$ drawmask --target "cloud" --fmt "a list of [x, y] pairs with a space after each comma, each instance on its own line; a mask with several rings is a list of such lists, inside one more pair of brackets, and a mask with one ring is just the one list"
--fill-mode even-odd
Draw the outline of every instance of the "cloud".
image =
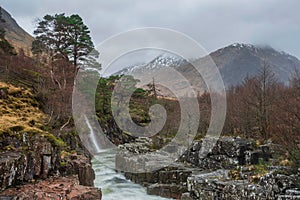
[[2, 6], [6, 9], [14, 16], [21, 26], [25, 28], [28, 32], [32, 33], [34, 28], [33, 20], [46, 14], [60, 13], [65, 12], [66, 14], [77, 13], [82, 16], [85, 22], [90, 28], [95, 43], [99, 43], [111, 36], [118, 33], [129, 29], [150, 26], [162, 27], [174, 29], [182, 32], [194, 38], [210, 52], [219, 48], [235, 42], [239, 42], [259, 44], [268, 44], [278, 49], [283, 50], [300, 57], [299, 35], [300, 31], [299, 23], [300, 19], [299, 9], [300, 5], [300, 1], [294, 0], [267, 0], [263, 1], [259, 0], [244, 1], [236, 0], [188, 0], [184, 1], [180, 0], [153, 0], [149, 1], [133, 0], [120, 1], [114, 0], [109, 1], [103, 0], [89, 0], [85, 1], [79, 0], [66, 1], [56, 0], [41, 0], [37, 1], [31, 0], [22, 1], [12, 0], [0, 0]]

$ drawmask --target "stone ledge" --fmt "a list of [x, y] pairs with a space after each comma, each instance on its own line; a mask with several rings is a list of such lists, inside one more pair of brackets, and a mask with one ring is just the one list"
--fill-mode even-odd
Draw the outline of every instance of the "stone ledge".
[[38, 200], [96, 200], [101, 200], [101, 190], [97, 188], [79, 185], [78, 177], [74, 176], [67, 177], [52, 177], [47, 180], [40, 181], [35, 183], [28, 184], [4, 190], [0, 195], [0, 199], [20, 199], [29, 200], [33, 199]]

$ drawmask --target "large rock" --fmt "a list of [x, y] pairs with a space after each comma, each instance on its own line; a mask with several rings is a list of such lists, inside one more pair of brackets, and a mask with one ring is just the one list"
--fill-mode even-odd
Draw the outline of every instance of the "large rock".
[[261, 199], [300, 199], [300, 191], [299, 187], [300, 181], [300, 177], [294, 175], [288, 176], [279, 174], [269, 173], [264, 176], [262, 176], [258, 184], [252, 183], [245, 179], [243, 180], [231, 180], [228, 176], [228, 171], [218, 170], [213, 172], [203, 173], [189, 177], [187, 181], [188, 190], [193, 199], [233, 199], [231, 200], [248, 199], [258, 200]]
[[176, 199], [180, 199], [182, 194], [186, 192], [187, 192], [187, 188], [184, 186], [173, 184], [153, 184], [147, 187], [147, 194], [152, 195], [156, 195], [164, 197]]
[[[253, 145], [253, 141], [245, 139], [229, 137], [222, 137], [212, 146], [214, 139], [210, 140], [210, 138], [197, 142], [193, 142], [190, 148], [181, 156], [179, 160], [164, 168], [141, 173], [133, 173], [148, 168], [149, 169], [168, 160], [165, 154], [159, 155], [154, 159], [150, 156], [143, 156], [145, 153], [150, 152], [151, 141], [144, 139], [133, 144], [127, 144], [122, 146], [123, 151], [120, 151], [116, 158], [116, 166], [125, 171], [125, 176], [129, 179], [146, 187], [148, 194], [160, 195], [160, 196], [184, 200], [201, 199], [231, 199], [235, 200], [244, 199], [251, 199], [255, 200], [266, 199], [300, 199], [299, 193], [300, 183], [300, 176], [296, 175], [283, 175], [277, 172], [283, 171], [287, 172], [288, 168], [269, 167], [258, 165], [259, 161], [263, 161], [267, 162], [272, 156], [273, 148], [272, 144], [257, 146]], [[203, 158], [202, 149], [207, 152], [207, 156]], [[258, 167], [266, 167], [261, 169]]]
[[19, 199], [26, 200], [33, 200], [31, 199], [40, 200], [59, 200], [63, 199], [74, 200], [101, 200], [102, 195], [101, 190], [93, 187], [89, 187], [80, 185], [79, 184], [77, 177], [54, 177], [47, 180], [41, 181], [34, 184], [28, 184], [14, 188], [8, 189], [0, 193], [0, 199], [4, 199], [15, 200]]
[[59, 170], [62, 175], [70, 175], [77, 174], [80, 185], [89, 186], [94, 186], [94, 182], [95, 176], [94, 170], [93, 170], [91, 162], [89, 158], [83, 155], [71, 155], [67, 160], [65, 165], [63, 166], [61, 166]]
[[28, 172], [27, 167], [28, 166], [26, 161], [27, 159], [25, 156], [20, 153], [16, 152], [8, 152], [6, 153], [1, 153], [0, 156], [0, 188], [1, 190], [10, 186], [17, 184], [17, 183], [27, 179], [31, 177], [25, 172]]
[[39, 136], [34, 136], [28, 139], [25, 133], [23, 136], [23, 146], [28, 146], [22, 151], [9, 151], [0, 153], [0, 191], [5, 189], [8, 187], [15, 186], [22, 183], [29, 182], [36, 179], [46, 179], [50, 175], [57, 174], [58, 170], [63, 175], [77, 175], [79, 181], [81, 185], [88, 186], [93, 186], [94, 184], [95, 175], [92, 167], [90, 159], [84, 155], [73, 155], [67, 158], [67, 164], [63, 166], [61, 164], [61, 152], [59, 148], [48, 141], [45, 137]]
[[[203, 169], [211, 169], [229, 168], [234, 169], [237, 165], [252, 164], [258, 164], [259, 160], [268, 161], [271, 157], [271, 151], [269, 145], [261, 145], [256, 149], [253, 145], [253, 141], [245, 139], [240, 138], [226, 137], [220, 137], [215, 144], [215, 138], [206, 138], [198, 142], [194, 142], [188, 150], [181, 156], [180, 161], [183, 162], [188, 163]], [[206, 152], [206, 156], [203, 157], [203, 150], [211, 150]]]
[[[29, 141], [27, 138], [26, 133], [23, 133], [22, 142], [23, 147], [23, 151], [6, 151], [0, 153], [0, 191], [10, 186], [14, 186], [21, 183], [30, 181], [37, 178], [46, 178], [57, 170], [60, 164], [60, 152], [58, 148], [54, 145], [49, 142], [45, 137], [41, 136], [32, 136]], [[9, 140], [10, 136], [5, 139]]]

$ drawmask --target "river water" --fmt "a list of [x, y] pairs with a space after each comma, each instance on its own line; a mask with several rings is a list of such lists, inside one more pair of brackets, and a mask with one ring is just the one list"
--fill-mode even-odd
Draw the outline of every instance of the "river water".
[[102, 151], [98, 153], [92, 161], [93, 166], [96, 176], [95, 182], [95, 186], [101, 188], [102, 192], [102, 199], [105, 200], [167, 200], [166, 198], [162, 198], [158, 196], [147, 195], [145, 188], [126, 179], [122, 174], [118, 173], [114, 170], [115, 162], [115, 157], [113, 152], [109, 151]]

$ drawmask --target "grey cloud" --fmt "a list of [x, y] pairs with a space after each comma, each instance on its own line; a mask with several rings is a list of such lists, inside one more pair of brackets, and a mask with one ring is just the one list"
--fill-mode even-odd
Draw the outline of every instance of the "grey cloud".
[[300, 5], [300, 1], [294, 0], [267, 0], [263, 1], [259, 0], [246, 1], [234, 0], [221, 1], [219, 0], [189, 0], [185, 1], [179, 0], [153, 0], [149, 1], [133, 0], [121, 1], [113, 0], [109, 1], [103, 0], [74, 0], [70, 1], [52, 0], [28, 0], [24, 1], [10, 0], [0, 0], [2, 6], [9, 11], [26, 30], [32, 33], [34, 28], [32, 22], [35, 18], [43, 16], [48, 13], [59, 13], [64, 12], [68, 14], [77, 13], [82, 16], [86, 24], [90, 27], [95, 43], [99, 43], [111, 36], [118, 33], [129, 29], [147, 26], [153, 26], [171, 28], [182, 32], [194, 38], [210, 52], [219, 48], [235, 42], [239, 42], [259, 44], [268, 44], [278, 49], [283, 50], [300, 57], [299, 35], [300, 31], [299, 25], [300, 17], [299, 11]]

